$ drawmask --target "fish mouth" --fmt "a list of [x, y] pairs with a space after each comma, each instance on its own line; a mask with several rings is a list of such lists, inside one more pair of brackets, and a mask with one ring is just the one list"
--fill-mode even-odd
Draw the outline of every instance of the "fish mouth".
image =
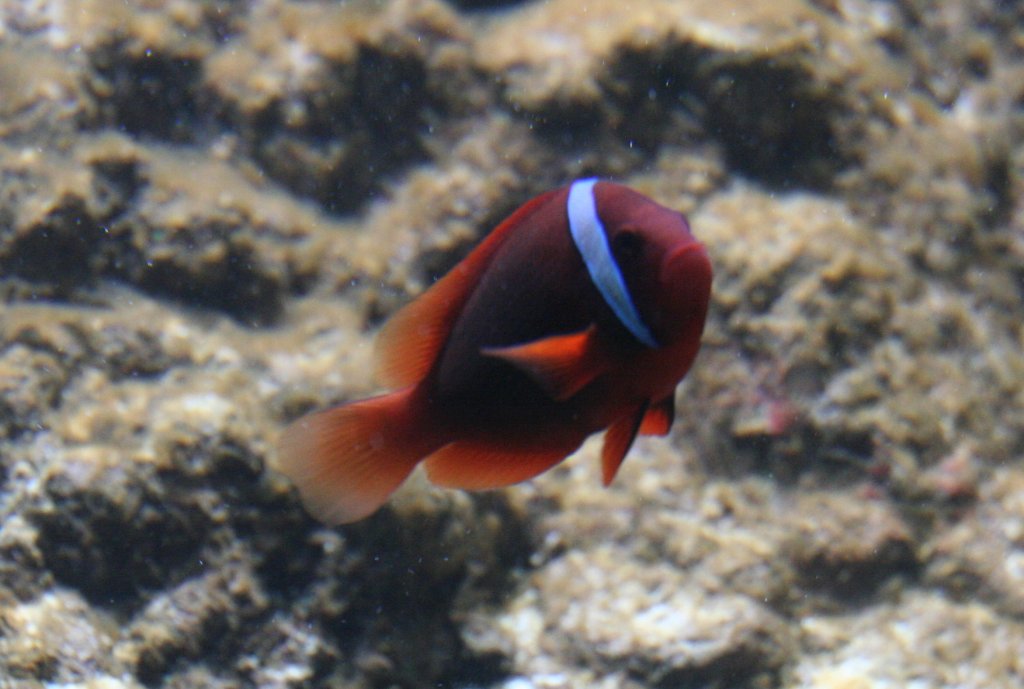
[[703, 244], [696, 240], [670, 252], [664, 259], [660, 276], [663, 299], [662, 306], [669, 339], [675, 339], [693, 332], [699, 333], [702, 329], [711, 297], [712, 268], [710, 259]]
[[697, 241], [686, 244], [670, 252], [663, 261], [661, 273], [661, 277], [664, 285], [678, 285], [679, 283], [695, 285], [705, 284], [710, 285], [712, 270], [710, 260], [704, 245]]

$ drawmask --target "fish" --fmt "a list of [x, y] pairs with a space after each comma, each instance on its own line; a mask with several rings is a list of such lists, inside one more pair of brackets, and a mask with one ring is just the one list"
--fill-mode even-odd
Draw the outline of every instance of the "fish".
[[699, 349], [711, 295], [712, 267], [705, 246], [693, 236], [686, 217], [619, 183], [589, 177], [541, 194], [515, 210], [450, 271], [386, 322], [377, 336], [376, 376], [391, 392], [304, 415], [284, 429], [278, 444], [276, 468], [291, 480], [308, 512], [326, 524], [349, 524], [375, 513], [421, 462], [430, 481], [437, 486], [474, 491], [499, 488], [532, 479], [573, 454], [588, 436], [605, 430], [601, 459], [603, 485], [610, 485], [637, 435], [667, 436], [675, 416], [675, 388], [690, 369]]

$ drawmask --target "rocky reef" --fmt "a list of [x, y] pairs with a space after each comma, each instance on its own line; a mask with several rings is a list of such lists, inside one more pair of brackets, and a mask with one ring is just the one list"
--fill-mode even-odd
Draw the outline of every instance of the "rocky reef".
[[[535, 0], [528, 2], [413, 0], [178, 0], [132, 3], [0, 1], [0, 687], [522, 689], [680, 687], [1016, 687], [1024, 683], [1024, 94], [1024, 10], [1011, 2], [969, 1]], [[416, 476], [381, 513], [335, 530], [313, 522], [271, 460], [278, 431], [304, 411], [373, 393], [372, 338], [382, 321], [461, 259], [499, 220], [532, 195], [586, 174], [617, 179], [686, 214], [715, 263], [714, 295], [702, 354], [677, 394], [678, 419], [670, 438], [639, 441], [612, 488], [602, 490], [593, 442], [547, 476], [507, 490], [474, 494], [434, 489]]]

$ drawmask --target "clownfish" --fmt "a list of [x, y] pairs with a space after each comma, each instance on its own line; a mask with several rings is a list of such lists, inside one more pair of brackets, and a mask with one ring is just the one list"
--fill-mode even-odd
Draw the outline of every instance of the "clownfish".
[[674, 389], [690, 368], [698, 351], [710, 298], [712, 269], [705, 247], [692, 236], [686, 218], [623, 185], [587, 178], [531, 199], [500, 224], [466, 258], [385, 324], [377, 339], [378, 379], [396, 391], [305, 415], [286, 428], [279, 443], [277, 467], [294, 482], [309, 513], [330, 524], [354, 522], [375, 512], [421, 461], [434, 485], [472, 490], [498, 488], [526, 480], [548, 470], [576, 451], [590, 434], [606, 429], [602, 453], [603, 484], [610, 485], [637, 434], [666, 435], [674, 418]]

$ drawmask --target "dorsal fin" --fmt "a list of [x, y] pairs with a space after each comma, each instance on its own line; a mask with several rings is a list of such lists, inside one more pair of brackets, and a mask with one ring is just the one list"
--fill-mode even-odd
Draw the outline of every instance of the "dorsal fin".
[[462, 261], [421, 295], [404, 307], [387, 322], [378, 335], [376, 345], [376, 372], [379, 383], [395, 388], [416, 384], [427, 374], [440, 352], [466, 300], [505, 238], [529, 215], [559, 190], [555, 190], [536, 197], [522, 206], [500, 224]]

